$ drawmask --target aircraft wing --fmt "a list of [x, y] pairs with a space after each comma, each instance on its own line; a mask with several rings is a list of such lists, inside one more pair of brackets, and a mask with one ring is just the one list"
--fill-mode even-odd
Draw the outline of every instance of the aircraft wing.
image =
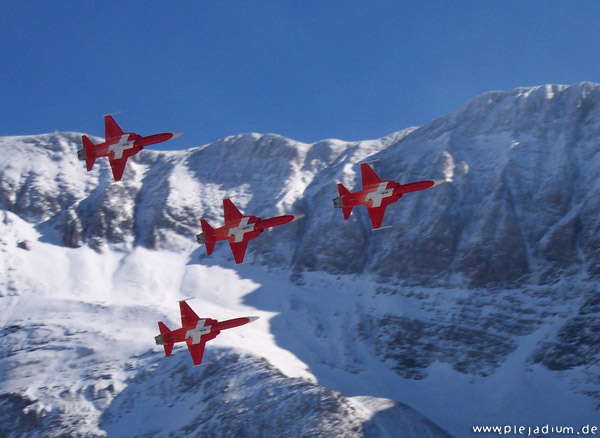
[[229, 241], [229, 244], [235, 260], [236, 265], [237, 264], [241, 264], [243, 261], [247, 247], [248, 243], [248, 240], [243, 240], [240, 242], [233, 242]]
[[227, 199], [223, 199], [224, 213], [224, 218], [225, 224], [231, 223], [236, 220], [239, 220], [244, 217], [243, 215], [233, 203], [230, 199], [226, 198]]
[[111, 159], [109, 155], [109, 161], [114, 178], [115, 181], [120, 181], [124, 172], [127, 160], [128, 157], [125, 156], [119, 159]]
[[121, 137], [124, 133], [116, 122], [111, 115], [104, 116], [105, 128], [105, 141], [117, 137]]
[[376, 229], [380, 228], [384, 217], [387, 205], [381, 205], [383, 206], [369, 208], [368, 206], [367, 209], [373, 228]]
[[381, 183], [382, 181], [381, 179], [369, 165], [368, 163], [361, 163], [361, 167], [362, 187], [364, 188], [370, 185], [375, 185]]
[[182, 328], [183, 327], [195, 326], [200, 319], [187, 303], [186, 301], [179, 301], [182, 324]]
[[200, 365], [203, 357], [206, 341], [202, 335], [199, 343], [193, 344], [191, 338], [186, 339], [186, 343], [194, 364], [195, 365]]

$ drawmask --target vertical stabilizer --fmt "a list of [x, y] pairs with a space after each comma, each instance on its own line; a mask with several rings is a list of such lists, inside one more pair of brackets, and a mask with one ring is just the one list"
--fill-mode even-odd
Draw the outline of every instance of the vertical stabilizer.
[[208, 255], [211, 255], [214, 249], [215, 244], [216, 240], [214, 236], [214, 230], [206, 220], [201, 219], [203, 242], [201, 242], [205, 244], [206, 250]]
[[91, 141], [87, 136], [83, 135], [82, 138], [83, 147], [86, 164], [87, 171], [90, 171], [93, 167], [96, 157], [94, 150], [94, 145]]
[[162, 322], [158, 322], [159, 329], [162, 336], [163, 344], [163, 345], [165, 352], [166, 357], [172, 356], [171, 355], [174, 344], [172, 343], [168, 343], [164, 341], [164, 335], [167, 334], [171, 333], [170, 329]]
[[338, 192], [340, 196], [340, 201], [343, 214], [345, 220], [346, 220], [350, 217], [353, 207], [351, 206], [344, 206], [343, 203], [343, 197], [350, 194], [349, 190], [342, 184], [338, 182], [337, 186], [338, 188]]

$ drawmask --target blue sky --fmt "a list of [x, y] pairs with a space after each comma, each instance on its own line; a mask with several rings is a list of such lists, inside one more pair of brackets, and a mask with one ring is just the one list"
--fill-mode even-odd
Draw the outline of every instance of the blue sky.
[[74, 131], [103, 136], [102, 114], [123, 111], [115, 117], [124, 129], [145, 135], [165, 131], [184, 131], [184, 135], [158, 148], [184, 148], [209, 143], [225, 136], [246, 132], [273, 132], [308, 143], [327, 138], [358, 140], [377, 138], [410, 126], [420, 125], [446, 114], [482, 92], [551, 83], [600, 82], [600, 1], [467, 0], [463, 1], [312, 1], [308, 0], [130, 1], [33, 1], [0, 1], [0, 39], [2, 58], [0, 70], [0, 135], [21, 135], [60, 131]]

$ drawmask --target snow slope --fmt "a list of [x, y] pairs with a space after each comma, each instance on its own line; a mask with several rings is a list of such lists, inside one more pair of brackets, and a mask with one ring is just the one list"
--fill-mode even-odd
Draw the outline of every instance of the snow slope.
[[[58, 133], [39, 136], [0, 138], [4, 159], [0, 163], [0, 298], [2, 302], [0, 370], [0, 431], [8, 436], [45, 431], [45, 436], [169, 436], [222, 435], [228, 424], [241, 436], [275, 436], [283, 428], [292, 435], [337, 436], [419, 436], [470, 436], [472, 425], [595, 424], [600, 397], [599, 263], [600, 85], [586, 83], [485, 93], [439, 120], [376, 140], [352, 143], [331, 139], [308, 145], [274, 135], [242, 134], [204, 146], [176, 152], [144, 151], [129, 161], [122, 183], [111, 183], [107, 160], [99, 160], [89, 174], [75, 158], [80, 134]], [[407, 182], [425, 178], [444, 179], [449, 183], [407, 196], [388, 208], [384, 224], [393, 228], [372, 233], [365, 209], [356, 208], [347, 223], [331, 204], [337, 179], [350, 188], [359, 186], [358, 161], [376, 159], [375, 169], [382, 177]], [[215, 226], [223, 222], [221, 198], [231, 197], [242, 211], [264, 217], [287, 213], [306, 213], [305, 219], [265, 233], [250, 243], [245, 265], [234, 266], [228, 246], [222, 242], [210, 258], [194, 240], [202, 216]], [[259, 321], [222, 334], [206, 348], [207, 365], [195, 368], [183, 347], [168, 359], [153, 342], [158, 319], [178, 327], [177, 299], [187, 298], [200, 315], [221, 319], [259, 314]]]
[[[363, 436], [363, 423], [369, 423], [368, 430], [383, 431], [392, 426], [370, 420], [379, 409], [346, 398], [341, 394], [318, 385], [313, 374], [293, 353], [278, 346], [269, 328], [274, 312], [258, 310], [243, 303], [242, 298], [262, 286], [231, 269], [191, 263], [192, 254], [148, 250], [140, 246], [128, 253], [105, 249], [101, 254], [87, 247], [72, 249], [40, 241], [33, 227], [10, 212], [3, 212], [2, 252], [8, 285], [3, 296], [2, 337], [2, 396], [0, 402], [6, 414], [0, 430], [7, 436], [43, 432], [43, 436], [58, 436], [65, 433], [75, 436], [165, 436], [172, 432], [179, 436], [224, 436], [237, 426], [240, 436], [280, 436], [282, 429], [299, 436]], [[196, 298], [190, 302], [200, 314], [220, 319], [257, 314], [262, 318], [242, 330], [225, 331], [207, 347], [204, 366], [194, 367], [184, 347], [176, 348], [174, 358], [164, 358], [161, 347], [153, 345], [157, 321], [162, 320], [174, 328], [179, 322], [177, 300], [188, 297]], [[434, 437], [446, 436], [442, 430], [407, 407], [398, 418], [416, 430]], [[23, 241], [31, 242], [28, 250], [16, 246]]]

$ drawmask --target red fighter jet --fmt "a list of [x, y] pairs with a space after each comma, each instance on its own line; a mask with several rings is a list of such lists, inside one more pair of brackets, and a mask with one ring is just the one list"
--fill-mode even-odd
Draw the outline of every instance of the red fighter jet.
[[201, 219], [202, 233], [196, 236], [198, 243], [205, 244], [208, 256], [212, 254], [216, 241], [228, 240], [235, 260], [235, 264], [242, 264], [249, 240], [257, 237], [266, 229], [272, 227], [289, 223], [304, 216], [305, 215], [286, 215], [265, 219], [254, 216], [244, 216], [237, 208], [230, 199], [223, 199], [225, 225], [214, 230], [205, 219]]
[[368, 163], [361, 163], [362, 190], [351, 194], [341, 183], [337, 184], [340, 197], [334, 198], [333, 203], [335, 208], [341, 208], [346, 221], [350, 217], [353, 207], [360, 205], [366, 205], [371, 222], [374, 229], [380, 229], [387, 206], [401, 198], [403, 194], [426, 189], [445, 182], [444, 180], [427, 180], [404, 184], [393, 181], [386, 180], [382, 180], [369, 165]]
[[91, 170], [97, 157], [107, 156], [110, 164], [115, 181], [121, 180], [125, 167], [128, 158], [136, 154], [146, 146], [166, 141], [181, 135], [181, 132], [168, 133], [164, 133], [147, 136], [141, 136], [135, 133], [125, 133], [116, 122], [111, 115], [104, 116], [105, 128], [105, 143], [93, 144], [87, 136], [82, 135], [83, 149], [78, 150], [78, 159], [86, 161], [87, 171]]
[[182, 323], [182, 328], [171, 331], [163, 322], [158, 322], [160, 333], [155, 339], [157, 345], [163, 345], [167, 357], [171, 356], [174, 343], [185, 341], [195, 366], [201, 364], [206, 342], [213, 339], [220, 334], [221, 330], [229, 329], [243, 325], [256, 320], [257, 316], [237, 318], [220, 322], [210, 318], [199, 318], [197, 315], [185, 301], [179, 301]]

